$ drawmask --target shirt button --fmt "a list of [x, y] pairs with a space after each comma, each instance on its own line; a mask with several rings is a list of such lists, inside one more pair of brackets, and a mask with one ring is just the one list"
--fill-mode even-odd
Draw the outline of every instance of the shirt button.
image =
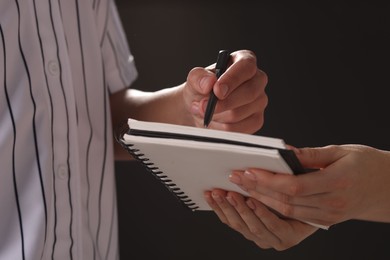
[[50, 62], [49, 60], [47, 67], [48, 65], [48, 70], [51, 75], [54, 76], [58, 76], [59, 72], [59, 66], [57, 61], [53, 60], [51, 60]]
[[67, 179], [68, 175], [68, 171], [66, 166], [62, 165], [61, 165], [58, 167], [57, 174], [59, 178], [59, 179], [63, 180]]

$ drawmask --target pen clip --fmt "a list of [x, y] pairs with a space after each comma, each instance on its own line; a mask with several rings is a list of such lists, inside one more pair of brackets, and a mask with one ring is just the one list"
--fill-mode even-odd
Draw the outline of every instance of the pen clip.
[[217, 78], [218, 78], [226, 71], [228, 64], [230, 56], [230, 52], [226, 50], [221, 50], [218, 55], [215, 69], [216, 71], [215, 73]]

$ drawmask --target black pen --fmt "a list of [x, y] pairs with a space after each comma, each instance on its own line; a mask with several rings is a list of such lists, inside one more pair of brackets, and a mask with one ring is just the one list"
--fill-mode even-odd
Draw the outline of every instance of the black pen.
[[[226, 71], [228, 64], [230, 56], [230, 52], [226, 50], [220, 50], [217, 59], [215, 70], [215, 72], [217, 79]], [[204, 126], [207, 128], [213, 116], [214, 110], [218, 99], [215, 95], [213, 90], [212, 90], [209, 98], [205, 113], [204, 122]]]

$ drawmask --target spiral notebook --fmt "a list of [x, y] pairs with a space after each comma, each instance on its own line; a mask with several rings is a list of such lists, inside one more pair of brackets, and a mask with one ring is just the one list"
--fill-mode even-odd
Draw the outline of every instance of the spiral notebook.
[[130, 118], [120, 129], [117, 139], [121, 144], [132, 156], [138, 160], [160, 181], [187, 207], [193, 210], [211, 210], [203, 196], [203, 191], [218, 188], [239, 192], [247, 197], [247, 194], [229, 181], [228, 177], [233, 170], [244, 170], [250, 167], [262, 168], [275, 172], [295, 174], [303, 173], [304, 170], [293, 152], [287, 149], [283, 140], [275, 138], [200, 128], [134, 120]]
[[[279, 173], [296, 174], [307, 173], [309, 170], [302, 167], [294, 152], [288, 149], [282, 139], [253, 135], [214, 130], [209, 129], [160, 123], [140, 121], [129, 119], [126, 123], [121, 126], [116, 136], [117, 140], [131, 155], [142, 163], [150, 173], [154, 176], [186, 207], [194, 211], [201, 210], [211, 210], [204, 198], [204, 191], [216, 188], [233, 191], [249, 196], [248, 194], [229, 181], [228, 177], [233, 170], [244, 170], [251, 167], [264, 169]], [[329, 227], [313, 223], [305, 222], [314, 226], [325, 229]]]

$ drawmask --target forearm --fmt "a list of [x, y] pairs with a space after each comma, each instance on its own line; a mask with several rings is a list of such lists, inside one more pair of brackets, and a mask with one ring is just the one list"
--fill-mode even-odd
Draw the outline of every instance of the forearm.
[[[367, 151], [364, 159], [371, 162], [371, 173], [368, 180], [364, 182], [364, 188], [367, 189], [367, 196], [371, 197], [371, 201], [364, 209], [362, 213], [358, 217], [358, 219], [371, 221], [380, 222], [390, 223], [390, 200], [389, 202], [390, 194], [390, 151], [387, 151], [375, 149], [368, 149], [368, 153]], [[370, 183], [374, 184], [370, 190]]]
[[169, 88], [154, 92], [143, 92], [138, 90], [130, 89], [111, 95], [111, 107], [113, 122], [114, 126], [130, 117], [138, 120], [162, 122], [186, 125], [193, 125], [192, 119], [185, 107], [182, 96], [182, 86], [176, 86], [178, 87]]
[[[129, 118], [146, 121], [152, 121], [188, 125], [193, 125], [192, 119], [186, 109], [184, 103], [182, 96], [182, 86], [175, 87], [154, 92], [143, 92], [138, 90], [128, 89], [122, 91], [111, 95], [110, 99], [112, 119], [113, 129], [115, 130], [119, 124], [125, 121]], [[131, 158], [129, 155], [116, 141], [114, 144], [115, 155], [115, 159], [120, 160], [127, 160]]]

